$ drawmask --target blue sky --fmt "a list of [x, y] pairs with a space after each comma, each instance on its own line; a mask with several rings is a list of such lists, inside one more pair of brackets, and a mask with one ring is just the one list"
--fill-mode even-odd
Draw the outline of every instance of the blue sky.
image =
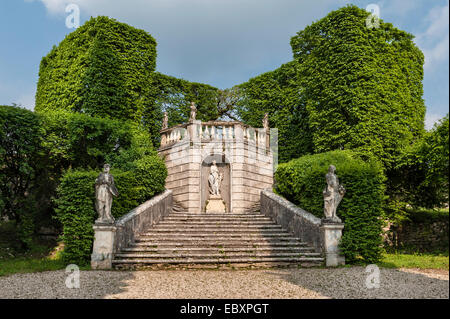
[[416, 35], [415, 41], [426, 56], [424, 87], [424, 97], [427, 108], [426, 123], [428, 129], [438, 119], [449, 112], [449, 0], [396, 0], [366, 1], [322, 0], [311, 1], [291, 0], [77, 0], [0, 0], [0, 105], [9, 105], [14, 102], [30, 109], [34, 109], [34, 100], [40, 60], [73, 29], [67, 29], [65, 22], [67, 15], [64, 8], [70, 3], [78, 4], [80, 11], [81, 24], [92, 16], [105, 15], [147, 31], [158, 41], [157, 71], [197, 82], [207, 83], [223, 89], [243, 82], [254, 76], [276, 68], [292, 59], [289, 41], [295, 33], [330, 12], [350, 2], [364, 9], [370, 4], [379, 5], [381, 18], [399, 28]]

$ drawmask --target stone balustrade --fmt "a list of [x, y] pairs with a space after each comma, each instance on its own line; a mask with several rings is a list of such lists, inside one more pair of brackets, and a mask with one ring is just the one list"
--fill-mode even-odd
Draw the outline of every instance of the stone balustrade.
[[302, 241], [307, 243], [315, 248], [316, 252], [320, 252], [324, 255], [326, 262], [326, 266], [336, 266], [345, 264], [345, 258], [341, 254], [338, 246], [342, 235], [344, 224], [340, 223], [330, 223], [323, 219], [321, 219], [302, 209], [285, 199], [273, 193], [271, 189], [266, 189], [261, 191], [260, 200], [261, 213], [269, 217]]
[[191, 122], [171, 127], [160, 131], [161, 135], [161, 143], [160, 148], [162, 149], [173, 146], [176, 143], [186, 141], [207, 142], [213, 140], [217, 141], [220, 140], [231, 141], [238, 140], [249, 144], [253, 144], [261, 148], [269, 149], [269, 139], [270, 133], [262, 128], [254, 128], [237, 121], [233, 121], [229, 122], [225, 121], [211, 121], [207, 122], [195, 121], [191, 121]]
[[94, 269], [111, 269], [114, 255], [123, 248], [128, 246], [133, 243], [136, 236], [142, 232], [148, 227], [157, 223], [171, 212], [173, 203], [172, 190], [166, 190], [161, 194], [156, 196], [135, 208], [112, 224], [94, 224], [95, 239], [94, 240], [93, 251], [91, 257], [91, 267]]

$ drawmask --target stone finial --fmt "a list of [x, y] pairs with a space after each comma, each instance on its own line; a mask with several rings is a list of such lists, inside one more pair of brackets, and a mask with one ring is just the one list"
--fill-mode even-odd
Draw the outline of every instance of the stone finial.
[[167, 129], [168, 127], [168, 113], [166, 112], [164, 112], [164, 116], [162, 125], [162, 129]]
[[105, 163], [104, 168], [104, 172], [100, 173], [95, 182], [95, 190], [96, 200], [95, 204], [99, 217], [95, 222], [102, 224], [114, 224], [114, 218], [111, 213], [111, 209], [113, 196], [118, 196], [118, 191], [115, 185], [113, 176], [109, 173], [110, 169], [110, 165]]
[[265, 131], [268, 131], [269, 129], [269, 122], [268, 113], [265, 113], [265, 114], [262, 121], [263, 127]]
[[194, 102], [191, 102], [190, 107], [190, 121], [192, 121], [196, 120], [197, 109]]
[[325, 216], [324, 221], [328, 222], [341, 223], [341, 219], [336, 215], [336, 210], [346, 191], [344, 187], [339, 184], [339, 180], [335, 173], [336, 169], [334, 165], [330, 165], [327, 174], [325, 175], [326, 179], [327, 185], [323, 192], [324, 202], [324, 214]]

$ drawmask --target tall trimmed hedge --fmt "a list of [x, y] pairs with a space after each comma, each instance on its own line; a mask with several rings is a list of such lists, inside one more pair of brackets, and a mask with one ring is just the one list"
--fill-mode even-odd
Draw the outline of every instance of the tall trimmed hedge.
[[91, 19], [75, 31], [67, 35], [63, 41], [52, 49], [49, 54], [42, 59], [40, 66], [35, 111], [42, 112], [52, 110], [64, 110], [88, 114], [93, 116], [113, 118], [124, 120], [131, 120], [138, 123], [154, 123], [154, 103], [153, 99], [155, 94], [152, 90], [152, 74], [156, 65], [156, 42], [152, 36], [146, 32], [109, 18], [100, 16]]
[[265, 112], [269, 112], [270, 126], [279, 128], [279, 161], [284, 162], [307, 154], [320, 153], [337, 149], [357, 149], [374, 156], [388, 168], [392, 168], [406, 148], [424, 134], [425, 105], [423, 99], [423, 54], [413, 41], [414, 36], [395, 27], [391, 24], [380, 20], [379, 28], [367, 28], [366, 19], [370, 13], [352, 4], [331, 12], [323, 18], [311, 24], [290, 39], [294, 59], [273, 71], [262, 74], [238, 86], [241, 90], [243, 98], [238, 108], [238, 113], [246, 123], [258, 126]]
[[35, 191], [41, 187], [37, 178], [40, 174], [42, 166], [43, 153], [42, 144], [42, 130], [39, 117], [34, 113], [30, 111], [19, 107], [11, 106], [0, 106], [0, 219], [6, 217], [15, 221], [18, 228], [20, 239], [24, 247], [29, 248], [35, 228], [35, 221], [39, 207], [38, 198]]
[[330, 164], [334, 164], [340, 182], [348, 190], [338, 208], [337, 214], [345, 224], [341, 245], [342, 250], [348, 262], [352, 263], [361, 259], [365, 262], [370, 263], [378, 261], [381, 255], [382, 247], [381, 231], [382, 227], [382, 207], [384, 199], [384, 185], [385, 179], [381, 165], [374, 159], [363, 159], [353, 152], [349, 151], [333, 151], [325, 153], [305, 156], [279, 165], [275, 174], [275, 192], [318, 217], [324, 217], [323, 213], [324, 203], [322, 193], [326, 185], [325, 175]]
[[293, 61], [284, 64], [279, 68], [273, 71], [265, 73], [255, 77], [244, 83], [237, 86], [242, 97], [238, 102], [236, 108], [237, 113], [245, 123], [255, 127], [261, 127], [261, 122], [266, 112], [269, 114], [269, 121], [270, 127], [274, 127], [278, 129], [278, 134], [279, 162], [286, 162], [294, 158], [313, 153], [313, 149], [312, 137], [309, 125], [308, 115], [306, 111], [305, 104], [300, 93], [299, 81], [297, 71], [297, 62]]
[[[85, 264], [89, 261], [93, 243], [94, 235], [92, 226], [97, 216], [95, 209], [95, 180], [101, 171], [89, 170], [69, 170], [63, 176], [57, 192], [56, 205], [56, 217], [63, 226], [63, 239], [65, 247], [62, 258], [67, 262], [79, 264]], [[137, 206], [164, 190], [165, 181], [167, 173], [164, 163], [157, 155], [148, 155], [135, 161], [133, 169], [125, 171], [112, 168], [111, 173], [114, 177], [119, 193], [119, 197], [113, 198], [112, 213], [115, 218], [119, 218]]]

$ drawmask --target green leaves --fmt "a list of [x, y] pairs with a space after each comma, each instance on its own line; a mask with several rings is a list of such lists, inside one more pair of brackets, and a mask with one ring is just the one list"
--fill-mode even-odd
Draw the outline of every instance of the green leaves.
[[413, 42], [410, 34], [394, 28], [391, 24], [380, 21], [380, 29], [368, 29], [365, 24], [365, 19], [369, 13], [355, 6], [348, 6], [332, 12], [326, 17], [307, 27], [291, 40], [295, 60], [298, 61], [299, 83], [303, 90], [315, 152], [320, 152], [338, 149], [359, 149], [369, 154], [374, 154], [388, 168], [392, 167], [402, 150], [423, 133], [423, 124], [425, 108], [422, 98], [423, 55]]
[[29, 246], [34, 232], [34, 217], [39, 208], [36, 202], [36, 197], [35, 190], [40, 187], [39, 183], [36, 177], [40, 173], [42, 166], [43, 150], [41, 144], [42, 131], [39, 117], [31, 111], [13, 106], [0, 106], [0, 217], [8, 216], [8, 218], [16, 221], [19, 227], [20, 238], [24, 246]]
[[[91, 19], [75, 31], [71, 33], [41, 61], [36, 98], [36, 111], [41, 113], [56, 110], [73, 111], [99, 117], [127, 120], [140, 124], [147, 113], [153, 112], [153, 99], [155, 94], [152, 90], [151, 82], [152, 74], [156, 65], [156, 42], [149, 34], [142, 30], [137, 29], [109, 18], [100, 16]], [[146, 128], [153, 133], [152, 126], [157, 122], [147, 116]]]
[[[94, 240], [92, 226], [97, 216], [95, 209], [95, 189], [94, 184], [100, 170], [68, 170], [63, 176], [59, 185], [55, 202], [56, 206], [56, 217], [63, 226], [63, 239], [65, 246], [62, 258], [68, 263], [86, 264], [89, 260]], [[158, 193], [163, 192], [167, 173], [164, 162], [157, 154], [144, 156], [134, 162], [131, 170], [122, 170], [113, 166], [111, 173], [114, 177], [115, 183], [120, 195], [113, 200], [112, 213], [115, 218], [119, 218]]]
[[350, 151], [334, 151], [325, 153], [304, 156], [278, 166], [275, 176], [276, 184], [275, 191], [300, 207], [321, 218], [323, 217], [323, 209], [324, 205], [322, 192], [326, 185], [325, 176], [330, 164], [336, 165], [339, 182], [346, 188], [346, 193], [338, 209], [338, 215], [345, 224], [341, 245], [342, 250], [348, 262], [355, 262], [361, 259], [369, 263], [376, 262], [381, 256], [381, 227], [382, 205], [384, 201], [384, 187], [385, 179], [381, 166], [376, 160], [368, 158], [363, 159], [355, 153]]

